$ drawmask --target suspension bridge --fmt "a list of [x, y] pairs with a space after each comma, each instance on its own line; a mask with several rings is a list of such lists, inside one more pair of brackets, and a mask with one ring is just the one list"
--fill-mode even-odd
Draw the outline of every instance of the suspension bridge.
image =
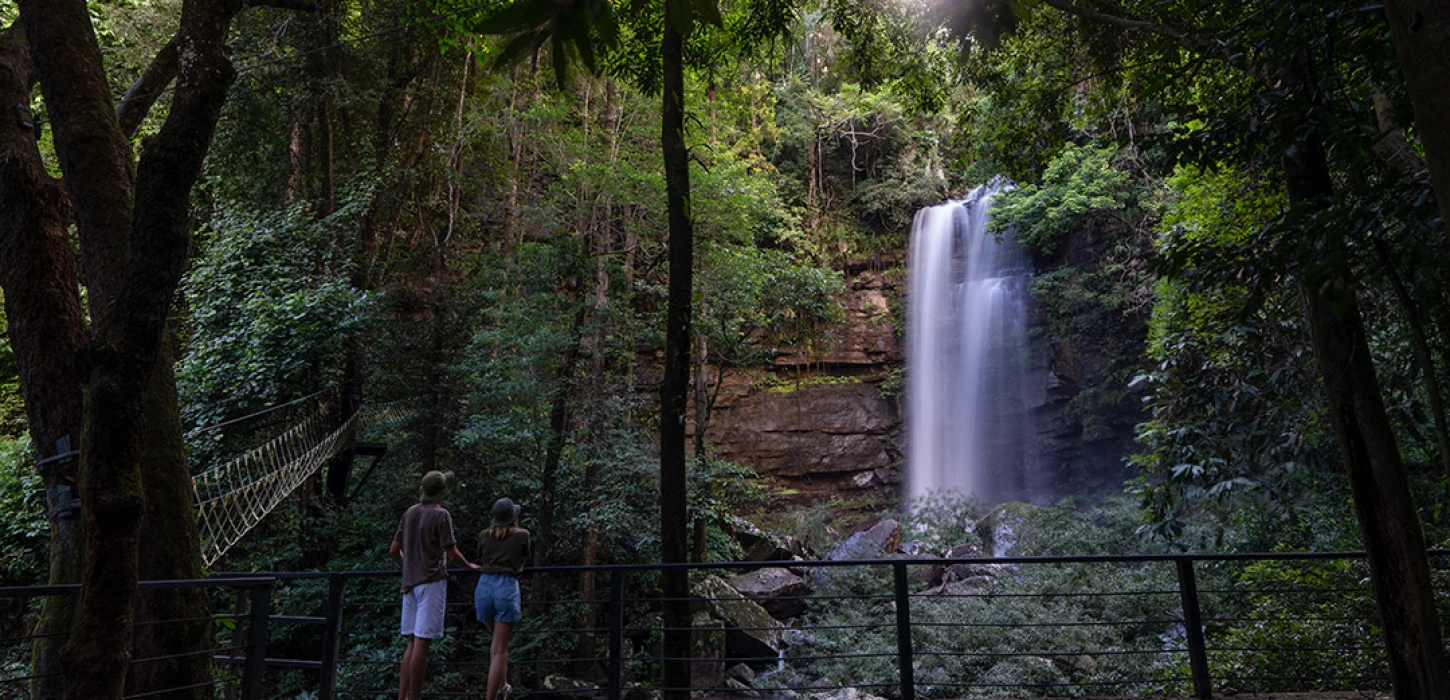
[[193, 478], [204, 567], [210, 567], [325, 465], [349, 446], [357, 432], [401, 423], [411, 414], [404, 401], [384, 404], [366, 405], [334, 427], [335, 419], [329, 412], [321, 408], [275, 437], [235, 458], [198, 473]]

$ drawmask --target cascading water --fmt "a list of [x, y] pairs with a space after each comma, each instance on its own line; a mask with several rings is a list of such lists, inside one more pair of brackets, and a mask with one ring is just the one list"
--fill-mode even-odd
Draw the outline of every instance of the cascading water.
[[1032, 409], [1041, 403], [1043, 376], [1034, 372], [1027, 328], [1032, 268], [1023, 247], [1009, 236], [997, 237], [987, 231], [991, 201], [1004, 187], [996, 183], [975, 189], [966, 199], [924, 209], [915, 217], [909, 254], [906, 433], [908, 464], [908, 495], [913, 501], [935, 491], [956, 491], [989, 501], [1040, 500], [1051, 492], [1050, 478], [1039, 469]]

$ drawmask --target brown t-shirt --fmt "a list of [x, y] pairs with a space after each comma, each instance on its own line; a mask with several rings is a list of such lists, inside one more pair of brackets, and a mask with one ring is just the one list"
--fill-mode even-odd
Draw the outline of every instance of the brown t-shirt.
[[480, 533], [477, 562], [481, 567], [483, 573], [496, 573], [518, 575], [531, 555], [530, 531], [522, 528], [514, 528], [502, 539], [496, 539], [490, 536], [487, 530]]
[[394, 540], [400, 543], [403, 557], [401, 592], [406, 593], [414, 586], [447, 578], [446, 550], [456, 544], [450, 513], [440, 505], [419, 503], [410, 507], [401, 518]]

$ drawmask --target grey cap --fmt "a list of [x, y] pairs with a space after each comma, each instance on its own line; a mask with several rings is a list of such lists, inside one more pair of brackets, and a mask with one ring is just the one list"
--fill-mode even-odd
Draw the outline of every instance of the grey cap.
[[423, 476], [420, 484], [419, 499], [421, 503], [437, 503], [443, 500], [451, 490], [455, 483], [455, 476], [452, 471], [444, 472], [433, 470]]
[[518, 519], [521, 507], [505, 497], [497, 500], [492, 508], [492, 514], [491, 527], [503, 527], [515, 523]]

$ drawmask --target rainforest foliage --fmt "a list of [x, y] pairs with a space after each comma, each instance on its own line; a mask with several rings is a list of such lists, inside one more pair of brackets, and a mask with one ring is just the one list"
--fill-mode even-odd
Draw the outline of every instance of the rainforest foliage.
[[[1138, 414], [1132, 480], [1096, 511], [1067, 504], [1035, 514], [1029, 554], [1181, 550], [1350, 550], [1364, 547], [1350, 474], [1401, 467], [1426, 546], [1450, 546], [1450, 241], [1435, 190], [1440, 154], [1394, 38], [1394, 8], [1350, 3], [1068, 2], [853, 3], [841, 0], [615, 3], [333, 1], [260, 2], [229, 18], [228, 49], [236, 70], [189, 201], [185, 271], [155, 333], [173, 365], [188, 469], [194, 474], [271, 436], [313, 410], [345, 412], [351, 403], [404, 401], [413, 419], [385, 435], [392, 447], [363, 490], [305, 487], [217, 566], [226, 570], [384, 568], [394, 526], [423, 469], [455, 470], [454, 521], [481, 524], [497, 494], [522, 501], [541, 565], [656, 561], [661, 548], [660, 396], [671, 308], [671, 235], [679, 175], [661, 162], [661, 132], [671, 133], [664, 37], [681, 32], [688, 220], [692, 226], [689, 418], [697, 437], [687, 474], [692, 559], [719, 560], [741, 555], [724, 527], [734, 516], [750, 516], [828, 548], [823, 523], [850, 524], [828, 504], [790, 515], [750, 467], [713, 458], [705, 431], [723, 386], [741, 370], [780, 372], [779, 356], [820, 357], [851, 321], [841, 299], [863, 269], [904, 280], [906, 239], [915, 211], [1002, 176], [1014, 184], [997, 198], [993, 228], [1029, 247], [1043, 339], [1081, 375], [1070, 410], [1090, 439], [1109, 415]], [[36, 583], [47, 576], [46, 504], [27, 431], [16, 343], [0, 341], [0, 583]], [[183, 0], [107, 0], [87, 5], [113, 98], [135, 83], [160, 98], [124, 137], [137, 154], [164, 140], [173, 88], [143, 82], [180, 20]], [[923, 671], [917, 681], [1124, 678], [1128, 666], [1069, 672], [951, 662]], [[1224, 585], [1333, 587], [1366, 572], [1257, 567], [1220, 572]], [[52, 177], [63, 174], [53, 103], [27, 85], [39, 162]], [[1278, 628], [1230, 630], [1237, 647], [1252, 648], [1268, 634], [1316, 638], [1298, 619], [1324, 609], [1272, 609]], [[1336, 426], [1371, 413], [1383, 417], [1377, 451], [1357, 461]], [[62, 227], [85, 289], [108, 276], [83, 229]], [[13, 55], [20, 5], [0, 0], [1, 50]], [[1275, 673], [1295, 661], [1247, 654], [1223, 662]], [[1164, 572], [1112, 572], [1122, 586], [1166, 587]], [[967, 646], [995, 651], [1038, 642], [983, 633]], [[983, 517], [980, 504], [956, 503], [929, 525]], [[1152, 640], [1149, 629], [1083, 640], [1108, 647]], [[811, 610], [817, 624], [852, 623], [868, 610]], [[1032, 621], [1052, 613], [1025, 603], [990, 615]], [[569, 654], [565, 639], [547, 638], [524, 653]], [[1014, 581], [1018, 595], [1055, 588], [1051, 578]], [[1344, 676], [1369, 672], [1376, 660], [1335, 660]], [[851, 578], [840, 589], [869, 594], [883, 582]], [[823, 651], [859, 640], [820, 638]], [[1148, 665], [1163, 680], [1183, 669]]]

